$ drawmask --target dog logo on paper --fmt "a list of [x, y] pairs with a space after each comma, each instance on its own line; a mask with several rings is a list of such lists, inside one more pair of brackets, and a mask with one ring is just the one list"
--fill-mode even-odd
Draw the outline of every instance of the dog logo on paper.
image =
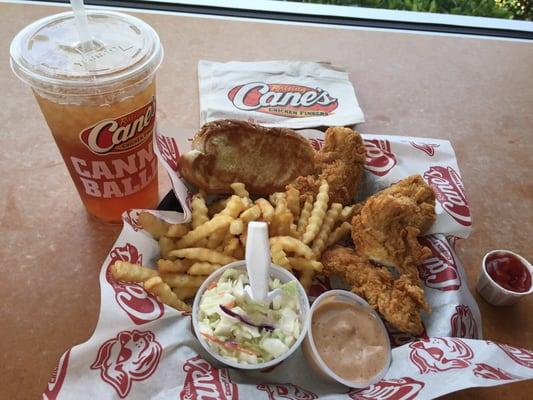
[[96, 359], [89, 368], [100, 371], [101, 378], [115, 389], [119, 397], [123, 398], [127, 396], [131, 389], [133, 381], [142, 381], [147, 379], [155, 372], [162, 354], [162, 346], [156, 341], [153, 333], [149, 331], [123, 331], [117, 334], [117, 336], [105, 342], [99, 349]]
[[315, 394], [296, 385], [289, 383], [285, 383], [283, 384], [260, 384], [256, 386], [258, 390], [266, 392], [268, 396], [268, 400], [314, 400], [319, 397]]
[[435, 372], [466, 368], [470, 366], [470, 362], [474, 354], [470, 347], [463, 340], [452, 338], [431, 338], [411, 343], [409, 346], [411, 348], [410, 359], [413, 363], [419, 369], [422, 374], [433, 373]]
[[456, 171], [452, 167], [432, 166], [424, 173], [424, 177], [428, 183], [434, 190], [437, 200], [445, 211], [453, 217], [456, 222], [464, 226], [471, 226], [472, 220], [468, 204], [465, 195], [464, 187], [461, 179]]
[[117, 261], [126, 261], [135, 264], [142, 264], [142, 258], [137, 249], [133, 244], [128, 243], [124, 246], [120, 246], [113, 249], [110, 253], [111, 259], [106, 270], [106, 279], [115, 292], [115, 299], [117, 303], [126, 313], [136, 325], [140, 325], [159, 319], [164, 313], [164, 306], [153, 296], [147, 292], [141, 285], [133, 283], [120, 283], [115, 281], [111, 273], [111, 266]]
[[128, 210], [122, 217], [123, 221], [132, 227], [132, 229], [136, 232], [143, 229], [141, 223], [140, 225], [139, 216], [139, 211], [137, 210]]
[[479, 378], [489, 379], [494, 380], [511, 380], [522, 379], [522, 377], [517, 376], [502, 370], [502, 369], [495, 367], [489, 365], [484, 363], [479, 363], [481, 364], [476, 364], [476, 366], [473, 370], [474, 375]]
[[166, 137], [158, 133], [155, 136], [158, 149], [163, 159], [173, 171], [178, 172], [178, 162], [180, 155], [178, 147], [175, 140], [172, 138]]
[[410, 333], [402, 332], [392, 327], [388, 322], [384, 321], [387, 331], [389, 335], [389, 339], [392, 347], [398, 347], [412, 342], [416, 340], [424, 339], [428, 339], [426, 328], [422, 322], [423, 330], [419, 335], [414, 335]]
[[422, 151], [429, 156], [432, 157], [435, 155], [436, 149], [437, 148], [441, 146], [437, 144], [435, 144], [418, 142], [410, 141], [411, 146], [417, 149]]
[[516, 348], [508, 345], [503, 344], [495, 343], [501, 350], [505, 352], [507, 356], [511, 358], [513, 361], [522, 366], [528, 368], [533, 368], [533, 352], [525, 349], [520, 348]]
[[456, 312], [452, 316], [450, 320], [452, 331], [451, 336], [455, 337], [477, 339], [478, 335], [477, 325], [473, 315], [469, 307], [461, 304], [456, 306]]
[[403, 377], [405, 378], [393, 379], [384, 379], [373, 385], [361, 390], [352, 389], [348, 392], [348, 396], [353, 400], [411, 400], [416, 399], [418, 394], [424, 388], [424, 383], [409, 377]]
[[68, 366], [69, 358], [71, 349], [70, 349], [65, 353], [63, 354], [59, 361], [58, 366], [54, 370], [45, 390], [43, 394], [43, 400], [55, 400], [59, 393], [64, 382]]
[[392, 153], [390, 141], [378, 139], [365, 139], [364, 142], [366, 155], [365, 166], [364, 166], [366, 170], [380, 177], [387, 175], [390, 170], [397, 164], [396, 156]]
[[187, 360], [183, 366], [183, 369], [186, 374], [185, 380], [180, 395], [180, 400], [212, 399], [223, 400], [238, 400], [238, 392], [237, 385], [231, 382], [227, 368], [218, 369], [213, 367], [211, 364], [199, 355]]
[[443, 291], [456, 290], [461, 286], [461, 279], [457, 269], [451, 248], [446, 241], [442, 240], [437, 237], [432, 235], [419, 237], [419, 242], [423, 245], [428, 247], [432, 252], [432, 256], [424, 261], [419, 267], [419, 272], [421, 277], [424, 281], [425, 285], [430, 288]]
[[309, 141], [315, 151], [320, 151], [320, 150], [323, 146], [325, 142], [325, 139], [311, 138]]
[[228, 93], [228, 98], [237, 109], [244, 111], [252, 111], [276, 115], [285, 117], [300, 118], [331, 115], [338, 106], [338, 102], [337, 98], [333, 97], [325, 90], [319, 87], [315, 88], [300, 85], [288, 84], [269, 84], [261, 82], [252, 82], [233, 87]]

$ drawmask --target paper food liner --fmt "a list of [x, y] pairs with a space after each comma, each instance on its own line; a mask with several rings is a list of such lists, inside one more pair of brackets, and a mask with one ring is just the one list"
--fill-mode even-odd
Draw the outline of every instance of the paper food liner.
[[[299, 349], [288, 359], [267, 371], [247, 372], [226, 368], [210, 358], [192, 334], [191, 317], [161, 303], [139, 285], [114, 282], [109, 267], [118, 259], [153, 267], [159, 256], [159, 245], [138, 223], [138, 210], [131, 210], [124, 214], [124, 227], [103, 265], [100, 273], [101, 305], [96, 329], [88, 341], [69, 350], [62, 356], [43, 394], [44, 399], [149, 399], [216, 399], [225, 400], [248, 399], [283, 399], [298, 400], [327, 399], [430, 399], [461, 389], [478, 386], [491, 386], [533, 378], [533, 351], [482, 340], [480, 312], [467, 286], [465, 270], [453, 250], [456, 237], [466, 238], [471, 230], [471, 217], [453, 150], [449, 142], [440, 140], [378, 135], [363, 135], [367, 151], [366, 179], [362, 196], [366, 196], [411, 174], [420, 173], [437, 193], [437, 219], [430, 233], [419, 240], [431, 249], [433, 254], [420, 268], [427, 300], [433, 310], [430, 315], [423, 314], [424, 332], [419, 338], [389, 329], [393, 351], [391, 367], [383, 380], [363, 390], [356, 390], [324, 382], [313, 373]], [[190, 217], [189, 204], [190, 194], [176, 171], [179, 149], [188, 149], [189, 135], [176, 132], [168, 136], [158, 134], [156, 142], [156, 152], [170, 174], [175, 192], [185, 212], [150, 211], [171, 222], [182, 221]], [[327, 279], [317, 278], [311, 289], [311, 299], [332, 286]], [[317, 149], [322, 144], [321, 133], [307, 130], [306, 135]]]

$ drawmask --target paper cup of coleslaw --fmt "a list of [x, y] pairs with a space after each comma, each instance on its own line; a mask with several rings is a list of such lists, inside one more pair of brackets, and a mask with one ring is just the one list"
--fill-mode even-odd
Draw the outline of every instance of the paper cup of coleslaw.
[[221, 268], [209, 276], [198, 290], [193, 303], [192, 318], [194, 332], [205, 351], [218, 361], [231, 367], [246, 370], [259, 370], [271, 367], [288, 358], [301, 344], [307, 333], [307, 320], [309, 313], [309, 302], [304, 289], [296, 277], [284, 268], [271, 264], [269, 271], [270, 275], [270, 290], [281, 287], [281, 293], [268, 305], [256, 303], [245, 294], [244, 287], [248, 281], [245, 261], [237, 261]]

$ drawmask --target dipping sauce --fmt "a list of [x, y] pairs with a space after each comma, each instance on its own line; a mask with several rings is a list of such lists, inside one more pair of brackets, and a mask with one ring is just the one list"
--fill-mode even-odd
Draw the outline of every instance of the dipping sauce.
[[494, 281], [504, 288], [510, 291], [521, 293], [529, 291], [532, 285], [530, 272], [524, 264], [514, 255], [507, 253], [495, 253], [487, 257], [485, 264], [486, 271]]
[[333, 372], [343, 379], [356, 383], [367, 382], [381, 372], [386, 365], [388, 358], [388, 344], [384, 329], [378, 318], [366, 307], [349, 302], [332, 299], [326, 300], [317, 307], [312, 316], [311, 327], [313, 339], [315, 346], [323, 361]]

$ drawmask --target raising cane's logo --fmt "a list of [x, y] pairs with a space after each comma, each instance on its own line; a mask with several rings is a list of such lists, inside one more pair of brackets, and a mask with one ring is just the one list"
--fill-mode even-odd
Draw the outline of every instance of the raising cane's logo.
[[59, 361], [58, 366], [54, 370], [45, 390], [43, 394], [43, 400], [55, 400], [60, 392], [62, 386], [66, 375], [70, 353], [70, 349], [65, 353], [63, 354]]
[[383, 380], [362, 390], [352, 389], [346, 394], [353, 400], [409, 400], [416, 399], [418, 394], [424, 388], [424, 383], [409, 377], [403, 377], [405, 378]]
[[424, 261], [419, 270], [421, 277], [424, 281], [426, 286], [435, 289], [443, 291], [456, 290], [461, 286], [461, 281], [451, 249], [446, 241], [432, 235], [418, 238], [421, 244], [428, 247], [432, 252], [432, 256]]
[[119, 247], [115, 247], [110, 254], [111, 259], [106, 270], [106, 279], [115, 292], [115, 299], [117, 303], [126, 313], [136, 325], [139, 325], [156, 320], [162, 316], [164, 312], [164, 306], [153, 296], [145, 291], [143, 287], [137, 284], [129, 283], [119, 283], [114, 280], [111, 273], [111, 266], [117, 261], [126, 261], [132, 263], [142, 264], [142, 255], [139, 254], [137, 248], [128, 242], [125, 246]]
[[470, 362], [474, 354], [470, 347], [463, 340], [452, 338], [431, 338], [411, 343], [409, 346], [411, 348], [410, 359], [419, 370], [423, 374], [449, 370], [466, 368], [470, 366]]
[[454, 337], [478, 339], [478, 334], [477, 325], [473, 315], [469, 307], [465, 305], [460, 304], [455, 307], [456, 312], [452, 316], [450, 320], [452, 331], [452, 336]]
[[428, 143], [410, 141], [409, 143], [415, 148], [422, 151], [431, 157], [434, 156], [436, 148], [437, 148], [441, 145]]
[[473, 370], [474, 375], [479, 378], [489, 379], [494, 380], [509, 380], [522, 379], [522, 378], [513, 374], [507, 372], [499, 368], [494, 367], [484, 363], [479, 363], [481, 364], [476, 364], [476, 366]]
[[215, 400], [238, 400], [238, 392], [237, 385], [231, 382], [227, 368], [219, 369], [215, 368], [207, 361], [198, 355], [187, 360], [183, 366], [186, 375], [182, 391], [180, 393], [180, 400]]
[[429, 170], [424, 173], [424, 177], [430, 186], [434, 189], [436, 197], [438, 201], [446, 212], [452, 216], [458, 223], [464, 226], [470, 226], [472, 223], [469, 207], [465, 196], [464, 187], [458, 174], [452, 167], [431, 166]]
[[84, 130], [80, 134], [80, 139], [93, 153], [97, 154], [118, 153], [126, 151], [135, 147], [146, 141], [149, 138], [155, 123], [155, 114], [156, 108], [155, 97], [151, 102], [140, 108], [126, 115], [113, 119], [105, 119], [90, 127]]
[[236, 108], [245, 111], [252, 111], [288, 117], [304, 117], [323, 116], [330, 115], [338, 106], [338, 100], [330, 95], [328, 92], [318, 87], [314, 88], [300, 85], [284, 84], [269, 84], [261, 82], [253, 82], [233, 87], [228, 93], [228, 98]]
[[149, 331], [123, 331], [117, 334], [117, 336], [103, 343], [99, 349], [96, 359], [89, 368], [100, 371], [101, 378], [115, 389], [120, 398], [126, 397], [131, 389], [133, 381], [143, 381], [150, 377], [155, 371], [158, 365], [162, 352], [162, 346], [156, 341], [153, 333]]
[[365, 140], [364, 141], [366, 154], [365, 169], [377, 176], [385, 176], [397, 163], [396, 157], [391, 150], [391, 143], [387, 140], [375, 139]]
[[261, 384], [257, 385], [257, 389], [266, 392], [268, 396], [268, 400], [280, 400], [284, 399], [291, 400], [313, 400], [318, 398], [317, 395], [296, 385], [289, 383], [283, 384]]
[[507, 356], [511, 358], [513, 361], [522, 366], [528, 368], [533, 368], [533, 352], [522, 348], [517, 348], [507, 345], [503, 344], [495, 343], [501, 350], [505, 352]]
[[162, 157], [167, 164], [173, 171], [178, 172], [178, 162], [180, 155], [178, 147], [175, 140], [172, 138], [166, 137], [160, 134], [156, 134], [156, 142], [160, 153]]

